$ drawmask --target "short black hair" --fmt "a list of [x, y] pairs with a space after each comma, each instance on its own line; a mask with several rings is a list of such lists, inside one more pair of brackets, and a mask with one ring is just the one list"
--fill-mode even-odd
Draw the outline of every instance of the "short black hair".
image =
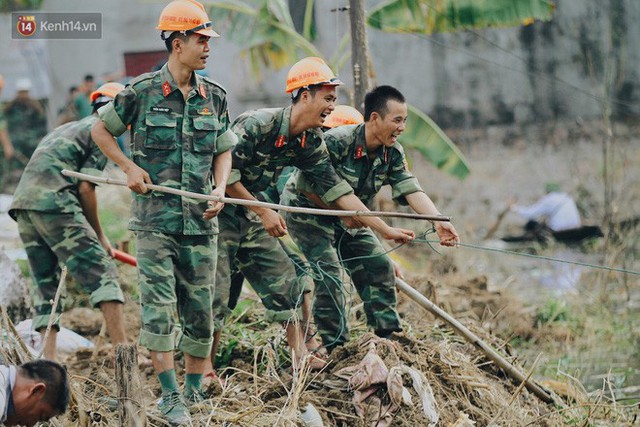
[[84, 76], [84, 81], [87, 82], [93, 82], [94, 80], [94, 76], [92, 74], [88, 74]]
[[315, 95], [323, 85], [312, 85], [298, 89], [296, 96], [292, 98], [292, 104], [294, 105], [298, 103], [300, 101], [302, 93], [305, 91], [309, 91], [311, 96], [314, 97]]
[[179, 31], [173, 31], [169, 36], [164, 39], [165, 45], [169, 54], [173, 51], [172, 41], [178, 38], [184, 41], [186, 41], [188, 37], [192, 34], [196, 34], [195, 33], [189, 32], [183, 33]]
[[382, 85], [374, 88], [365, 95], [365, 102], [364, 100], [365, 110], [364, 117], [365, 121], [369, 120], [372, 113], [374, 112], [378, 113], [383, 118], [387, 113], [387, 101], [392, 100], [402, 103], [406, 102], [405, 98], [399, 90], [389, 85]]
[[78, 90], [78, 87], [74, 85], [75, 86], [70, 86], [69, 89], [69, 94], [73, 94], [74, 92]]
[[70, 391], [67, 372], [65, 368], [56, 362], [48, 360], [41, 359], [24, 363], [18, 367], [21, 375], [27, 378], [37, 381], [45, 383], [46, 387], [44, 399], [59, 415], [65, 412], [69, 403], [70, 395]]

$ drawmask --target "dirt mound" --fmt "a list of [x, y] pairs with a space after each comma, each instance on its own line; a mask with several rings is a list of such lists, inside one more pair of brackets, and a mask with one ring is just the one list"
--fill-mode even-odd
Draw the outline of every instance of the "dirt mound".
[[[282, 331], [277, 325], [269, 325], [260, 320], [260, 307], [247, 305], [224, 333], [222, 353], [228, 366], [220, 371], [223, 383], [213, 383], [208, 391], [209, 399], [193, 414], [194, 426], [287, 426], [320, 425], [328, 426], [382, 426], [381, 419], [391, 426], [428, 426], [431, 420], [424, 413], [429, 403], [414, 385], [417, 377], [431, 391], [439, 425], [459, 427], [477, 425], [562, 425], [572, 419], [570, 411], [560, 411], [544, 403], [520, 384], [516, 383], [474, 346], [456, 335], [439, 320], [401, 295], [400, 310], [404, 315], [405, 333], [393, 335], [391, 340], [377, 338], [367, 332], [362, 320], [358, 321], [358, 301], [354, 301], [352, 339], [346, 346], [335, 349], [331, 355], [332, 363], [328, 369], [319, 373], [309, 372], [305, 364], [293, 368], [284, 350]], [[456, 317], [483, 340], [497, 349], [512, 363], [518, 364], [505, 341], [496, 335], [509, 336], [517, 333], [534, 334], [533, 317], [518, 300], [504, 293], [492, 292], [484, 276], [465, 278], [451, 269], [439, 282], [428, 275], [410, 277], [409, 282]], [[119, 426], [117, 411], [112, 405], [116, 396], [115, 372], [108, 343], [95, 339], [99, 344], [97, 350], [80, 351], [66, 360], [77, 406], [58, 421], [60, 425]], [[395, 403], [391, 382], [378, 384], [366, 399], [356, 398], [354, 383], [339, 372], [362, 363], [370, 351], [372, 341], [386, 373], [400, 372], [401, 384], [411, 398], [411, 404]], [[142, 398], [147, 412], [147, 426], [163, 426], [155, 402], [160, 392], [152, 368], [145, 368], [141, 374], [146, 383]], [[75, 309], [66, 318], [76, 323], [76, 327], [93, 335], [99, 328], [99, 316]], [[129, 302], [126, 314], [130, 324], [138, 324], [138, 310]], [[304, 424], [303, 418], [315, 415], [322, 419], [322, 424]], [[180, 378], [185, 374], [180, 358], [176, 367]], [[358, 410], [355, 404], [359, 401], [364, 402]]]
[[[482, 328], [489, 334], [495, 335], [507, 340], [514, 336], [524, 339], [535, 338], [537, 332], [535, 328], [535, 314], [531, 308], [525, 306], [521, 300], [507, 292], [489, 290], [488, 278], [484, 276], [467, 277], [455, 272], [443, 276], [429, 275], [411, 275], [407, 281], [417, 290], [459, 320], [469, 322]], [[408, 297], [401, 295], [399, 299], [399, 311], [406, 314], [405, 319], [412, 325], [428, 322], [432, 323], [437, 319], [423, 310], [415, 310], [415, 304]]]

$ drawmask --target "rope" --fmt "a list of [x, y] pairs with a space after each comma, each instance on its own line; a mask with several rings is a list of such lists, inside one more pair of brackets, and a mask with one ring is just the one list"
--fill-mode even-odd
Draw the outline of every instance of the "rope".
[[[297, 267], [304, 271], [313, 279], [316, 286], [321, 284], [334, 291], [329, 292], [337, 311], [344, 309], [348, 314], [353, 306], [353, 292], [347, 290], [352, 286], [357, 289], [351, 278], [351, 271], [345, 266], [349, 261], [369, 259], [387, 255], [405, 245], [400, 244], [380, 254], [366, 255], [348, 258], [342, 258], [340, 248], [343, 238], [348, 231], [344, 231], [336, 243], [335, 247], [338, 258], [338, 262], [328, 263], [323, 261], [307, 262], [301, 266], [299, 262], [292, 260]], [[621, 273], [636, 275], [640, 275], [640, 272], [588, 263], [566, 260], [547, 256], [524, 253], [511, 250], [499, 249], [468, 243], [460, 243], [459, 246], [467, 248], [507, 254], [532, 258], [548, 261], [575, 265]], [[343, 268], [350, 278], [349, 282], [344, 282], [339, 278], [327, 273], [323, 266], [337, 265]], [[423, 232], [412, 242], [419, 243], [426, 243], [434, 252], [439, 253], [433, 244], [439, 244], [439, 240], [426, 240], [427, 235], [435, 233], [436, 229], [432, 228]], [[337, 336], [330, 342], [325, 344], [330, 346], [337, 343], [339, 336], [343, 334], [347, 327], [343, 318], [340, 323]], [[347, 303], [344, 308], [339, 306], [335, 296], [336, 291], [343, 292]], [[322, 279], [329, 279], [331, 286], [325, 283]]]
[[[577, 265], [597, 269], [633, 275], [640, 275], [640, 272], [631, 270], [594, 264], [576, 261], [565, 260], [548, 256], [531, 254], [505, 249], [494, 248], [467, 243], [460, 243], [459, 246], [463, 247], [507, 254], [544, 260], [553, 262]], [[438, 241], [428, 241], [430, 240], [416, 238], [413, 242], [421, 242], [428, 243], [433, 248], [430, 243], [438, 243]]]

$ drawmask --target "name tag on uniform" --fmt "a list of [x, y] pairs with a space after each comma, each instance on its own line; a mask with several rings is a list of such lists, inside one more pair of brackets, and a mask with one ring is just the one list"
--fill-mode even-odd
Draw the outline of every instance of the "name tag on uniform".
[[348, 172], [352, 173], [356, 173], [356, 170], [353, 168], [348, 167], [344, 166], [341, 168]]
[[172, 112], [172, 109], [167, 107], [151, 107], [151, 111], [155, 112], [159, 112], [168, 113]]

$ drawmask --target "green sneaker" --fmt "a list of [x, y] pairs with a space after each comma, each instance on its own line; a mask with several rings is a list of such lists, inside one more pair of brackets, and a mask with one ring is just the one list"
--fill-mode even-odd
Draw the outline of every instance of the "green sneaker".
[[200, 390], [195, 390], [190, 393], [184, 395], [185, 402], [189, 405], [190, 404], [200, 404], [207, 400], [207, 396], [205, 395], [204, 391]]
[[192, 413], [207, 408], [207, 402], [208, 398], [205, 393], [201, 390], [195, 390], [188, 394], [185, 394], [184, 398], [187, 405]]
[[191, 420], [189, 412], [181, 395], [177, 390], [169, 393], [163, 393], [162, 397], [158, 403], [158, 407], [166, 421], [173, 426], [177, 426], [185, 424], [190, 424]]

